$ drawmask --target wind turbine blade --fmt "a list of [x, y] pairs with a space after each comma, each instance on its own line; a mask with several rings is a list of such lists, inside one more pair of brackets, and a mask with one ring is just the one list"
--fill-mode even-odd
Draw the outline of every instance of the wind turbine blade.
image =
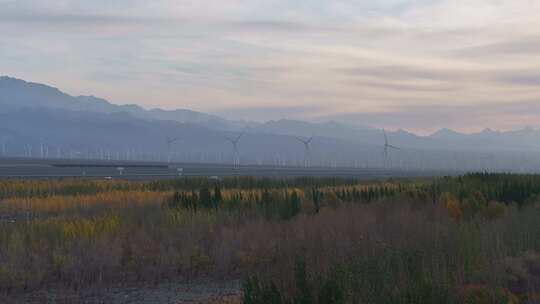
[[388, 145], [386, 146], [397, 150], [402, 150], [400, 148], [392, 145]]
[[175, 138], [167, 137], [166, 140], [168, 145], [170, 145], [174, 143], [179, 141], [180, 140], [179, 138]]

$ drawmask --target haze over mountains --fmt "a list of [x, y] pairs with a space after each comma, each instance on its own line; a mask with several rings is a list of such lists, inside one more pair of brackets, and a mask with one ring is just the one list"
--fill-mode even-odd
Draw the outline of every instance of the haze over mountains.
[[[117, 105], [95, 96], [71, 96], [54, 87], [7, 77], [0, 77], [0, 136], [3, 156], [107, 158], [187, 161], [202, 162], [229, 162], [232, 158], [231, 145], [224, 137], [246, 132], [239, 145], [243, 162], [248, 163], [300, 165], [305, 157], [304, 147], [295, 137], [315, 137], [311, 153], [312, 162], [317, 165], [366, 166], [382, 165], [381, 150], [384, 144], [383, 131], [364, 125], [360, 121], [354, 125], [344, 124], [333, 121], [318, 123], [285, 119], [265, 122], [233, 121], [214, 115], [183, 109], [170, 111], [159, 109], [148, 110], [136, 105]], [[534, 153], [540, 151], [540, 130], [528, 128], [522, 130], [501, 132], [488, 129], [474, 134], [463, 134], [447, 129], [443, 129], [428, 136], [420, 136], [401, 130], [388, 133], [389, 141], [403, 150], [393, 152], [394, 165], [407, 166], [424, 166], [419, 159], [419, 153], [424, 153], [422, 158], [435, 166], [456, 166], [465, 162], [458, 160], [460, 153], [471, 153], [482, 159], [487, 154], [507, 160], [499, 166], [515, 166], [507, 162], [518, 153], [535, 158]], [[178, 139], [173, 143], [167, 143], [169, 139]]]

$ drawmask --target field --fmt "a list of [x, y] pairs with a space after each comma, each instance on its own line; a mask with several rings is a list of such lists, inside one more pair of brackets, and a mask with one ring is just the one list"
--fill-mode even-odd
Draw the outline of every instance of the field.
[[249, 303], [539, 303], [540, 293], [540, 175], [472, 174], [460, 177], [375, 181], [329, 178], [266, 179], [242, 177], [213, 180], [202, 178], [185, 178], [152, 182], [69, 180], [17, 181], [0, 181], [0, 302], [25, 302], [28, 294], [81, 294], [86, 291], [139, 286], [161, 286], [165, 284], [189, 284], [193, 282], [240, 282], [235, 302]]

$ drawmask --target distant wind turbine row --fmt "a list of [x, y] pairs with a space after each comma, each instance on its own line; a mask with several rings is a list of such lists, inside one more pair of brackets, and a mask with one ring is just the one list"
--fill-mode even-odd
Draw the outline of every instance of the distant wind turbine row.
[[[239, 143], [240, 139], [244, 136], [245, 132], [241, 132], [238, 136], [234, 137], [225, 136], [224, 138], [231, 143], [233, 150], [233, 165], [236, 167], [240, 166], [241, 159], [240, 161]], [[311, 146], [315, 137], [313, 134], [310, 138], [294, 137], [298, 142], [302, 143], [304, 147], [304, 167], [311, 167]], [[383, 130], [384, 138], [383, 155], [384, 153], [385, 167], [388, 167], [389, 153], [389, 149], [397, 150], [401, 150], [401, 149], [389, 143], [388, 137], [386, 131], [387, 130]]]
[[[212, 148], [208, 144], [201, 147], [200, 142], [183, 140], [181, 136], [175, 137], [170, 135], [160, 141], [159, 147], [145, 146], [134, 147], [110, 146], [84, 147], [54, 143], [53, 139], [41, 139], [37, 141], [26, 141], [16, 145], [12, 144], [16, 139], [5, 136], [0, 139], [0, 151], [3, 157], [49, 158], [66, 159], [91, 159], [111, 161], [143, 161], [174, 162], [230, 163], [236, 168], [245, 163], [264, 165], [314, 167], [393, 168], [403, 170], [425, 170], [438, 169], [459, 172], [540, 172], [540, 156], [533, 152], [499, 151], [489, 153], [473, 150], [456, 151], [401, 147], [394, 142], [395, 136], [383, 129], [380, 132], [380, 144], [370, 145], [351, 144], [351, 149], [336, 150], [332, 146], [333, 138], [317, 137], [313, 133], [310, 137], [292, 136], [285, 142], [277, 142], [274, 146], [259, 142], [261, 146], [251, 147], [250, 151], [257, 151], [257, 154], [251, 153], [241, 154], [242, 144], [248, 132], [227, 134], [220, 137], [223, 143]], [[224, 151], [224, 143], [230, 144], [232, 153]], [[278, 139], [269, 137], [269, 141]], [[182, 142], [182, 149], [177, 145]], [[302, 153], [298, 148], [302, 147]]]

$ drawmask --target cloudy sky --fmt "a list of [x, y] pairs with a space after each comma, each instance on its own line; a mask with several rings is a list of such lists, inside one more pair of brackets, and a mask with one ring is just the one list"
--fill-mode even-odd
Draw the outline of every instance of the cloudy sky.
[[283, 118], [314, 120], [340, 119], [349, 122], [394, 128], [402, 128], [425, 133], [444, 127], [472, 131], [484, 128], [509, 129], [540, 125], [540, 0], [301, 0], [151, 0], [0, 0], [0, 74], [53, 85], [73, 95], [96, 95], [118, 103], [136, 103], [145, 107], [186, 108], [219, 114], [236, 119], [263, 120]]

